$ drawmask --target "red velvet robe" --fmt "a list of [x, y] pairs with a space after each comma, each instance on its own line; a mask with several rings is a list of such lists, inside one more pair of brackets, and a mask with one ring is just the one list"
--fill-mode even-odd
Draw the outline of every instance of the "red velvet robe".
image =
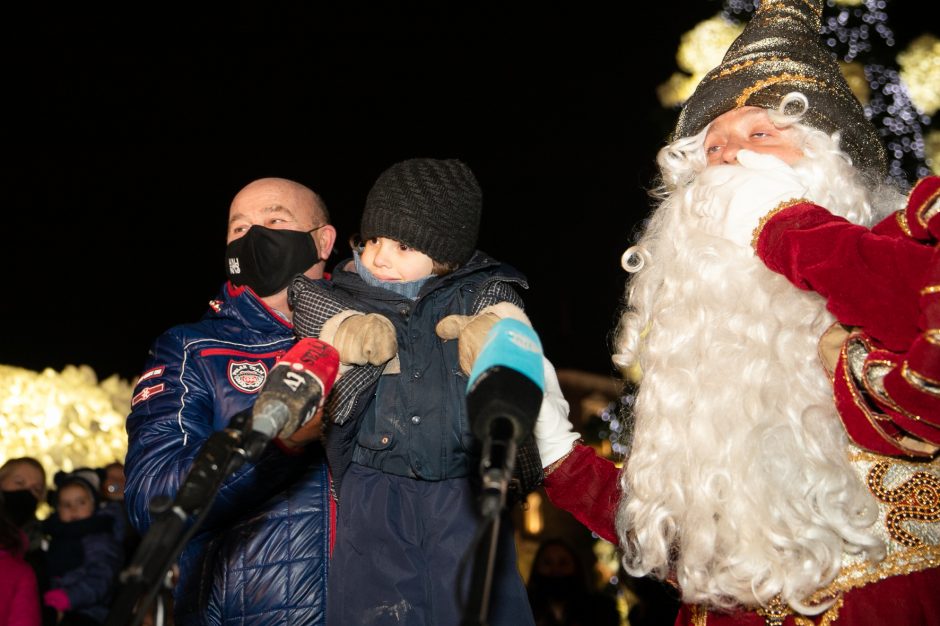
[[881, 454], [929, 459], [940, 450], [940, 248], [936, 245], [940, 234], [940, 211], [930, 215], [931, 208], [940, 201], [940, 176], [922, 179], [911, 192], [907, 206], [870, 229], [850, 223], [807, 201], [786, 207], [766, 218], [754, 242], [757, 254], [770, 269], [783, 275], [799, 288], [813, 290], [827, 299], [827, 307], [847, 330], [833, 372], [835, 400], [848, 435], [859, 447]]

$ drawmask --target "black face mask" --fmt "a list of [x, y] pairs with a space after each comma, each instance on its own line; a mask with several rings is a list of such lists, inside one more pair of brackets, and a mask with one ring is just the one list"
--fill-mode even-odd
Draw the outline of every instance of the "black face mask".
[[533, 574], [530, 583], [530, 588], [536, 589], [546, 598], [560, 601], [564, 600], [566, 601], [584, 592], [584, 587], [582, 579], [579, 575], [556, 576], [549, 576]]
[[29, 521], [34, 518], [35, 513], [38, 502], [37, 498], [28, 490], [17, 490], [15, 491], [2, 491], [3, 496], [2, 507], [7, 517], [18, 527], [22, 527]]
[[266, 297], [276, 293], [287, 287], [294, 276], [304, 272], [320, 260], [316, 245], [309, 234], [323, 226], [306, 231], [275, 229], [255, 225], [250, 227], [246, 234], [228, 244], [226, 254], [226, 269], [228, 277], [233, 284], [249, 286], [259, 297]]

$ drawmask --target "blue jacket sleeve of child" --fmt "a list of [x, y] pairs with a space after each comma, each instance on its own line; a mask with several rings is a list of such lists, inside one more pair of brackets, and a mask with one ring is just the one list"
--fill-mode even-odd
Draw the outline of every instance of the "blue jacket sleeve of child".
[[121, 546], [110, 533], [92, 533], [82, 539], [84, 554], [82, 565], [61, 576], [54, 584], [65, 591], [69, 599], [72, 610], [88, 609], [94, 607], [104, 607], [106, 614], [123, 560], [123, 551]]

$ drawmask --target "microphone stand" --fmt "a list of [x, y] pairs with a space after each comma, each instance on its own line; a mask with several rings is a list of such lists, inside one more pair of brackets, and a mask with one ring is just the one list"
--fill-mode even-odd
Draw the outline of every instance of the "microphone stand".
[[[109, 614], [104, 626], [139, 626], [165, 581], [168, 572], [185, 546], [201, 525], [225, 478], [241, 466], [250, 457], [245, 447], [253, 442], [251, 435], [244, 437], [251, 424], [251, 410], [246, 410], [233, 417], [226, 428], [212, 434], [201, 449], [173, 501], [167, 496], [158, 496], [151, 501], [150, 506], [153, 522], [141, 541], [132, 561], [120, 574], [122, 589]], [[196, 516], [187, 527], [187, 521], [192, 514]]]
[[507, 419], [496, 419], [491, 424], [491, 431], [484, 443], [481, 465], [482, 489], [480, 500], [480, 508], [482, 516], [480, 532], [475, 551], [469, 600], [460, 626], [486, 626], [500, 529], [501, 515], [506, 503], [507, 488], [513, 472], [517, 446], [513, 436], [515, 428], [512, 421]]

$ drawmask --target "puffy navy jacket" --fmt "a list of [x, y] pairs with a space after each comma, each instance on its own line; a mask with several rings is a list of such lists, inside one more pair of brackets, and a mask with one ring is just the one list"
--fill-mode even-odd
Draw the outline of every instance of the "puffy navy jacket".
[[[332, 514], [326, 465], [320, 445], [309, 445], [301, 454], [288, 454], [272, 443], [257, 462], [246, 464], [226, 479], [197, 534], [187, 545], [179, 559], [180, 576], [175, 592], [176, 624], [318, 624], [325, 623], [325, 590]], [[230, 419], [253, 404], [273, 364], [294, 342], [292, 326], [264, 305], [251, 291], [227, 283], [200, 322], [176, 326], [159, 337], [154, 343], [135, 391], [127, 424], [129, 447], [125, 465], [127, 479], [125, 498], [132, 524], [143, 534], [150, 524], [149, 502], [158, 495], [175, 496], [192, 463], [212, 433], [225, 427]]]

